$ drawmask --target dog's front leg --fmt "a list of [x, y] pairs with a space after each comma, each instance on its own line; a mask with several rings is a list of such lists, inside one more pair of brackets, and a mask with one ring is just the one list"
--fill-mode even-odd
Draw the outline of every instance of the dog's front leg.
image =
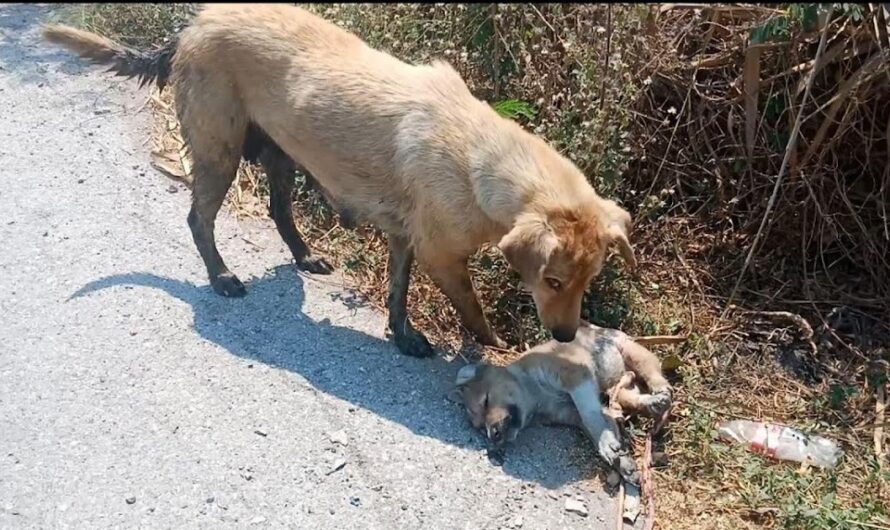
[[605, 415], [600, 398], [600, 389], [596, 381], [592, 376], [584, 379], [569, 391], [571, 397], [578, 411], [584, 429], [596, 445], [600, 456], [611, 466], [617, 468], [624, 479], [634, 484], [640, 484], [640, 476], [635, 462], [629, 453], [622, 451], [621, 437], [615, 420]]
[[407, 296], [410, 278], [411, 267], [414, 259], [413, 250], [408, 240], [402, 236], [390, 235], [388, 239], [389, 253], [388, 261], [389, 277], [389, 290], [387, 303], [389, 312], [388, 323], [390, 330], [393, 334], [394, 341], [399, 350], [404, 354], [416, 357], [430, 357], [434, 353], [430, 344], [424, 335], [414, 329], [409, 320], [407, 309]]
[[424, 260], [431, 276], [459, 313], [463, 322], [482, 344], [502, 348], [506, 348], [506, 343], [499, 338], [491, 328], [485, 317], [472, 283], [467, 266], [466, 257], [449, 259]]

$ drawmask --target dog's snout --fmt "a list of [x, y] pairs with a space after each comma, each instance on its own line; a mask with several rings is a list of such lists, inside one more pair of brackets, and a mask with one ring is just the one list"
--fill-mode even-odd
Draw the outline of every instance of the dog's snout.
[[570, 342], [574, 340], [576, 334], [577, 328], [561, 327], [557, 327], [550, 330], [554, 338], [559, 342], [566, 343]]
[[499, 445], [504, 439], [504, 431], [502, 426], [496, 424], [488, 427], [488, 436], [491, 441]]

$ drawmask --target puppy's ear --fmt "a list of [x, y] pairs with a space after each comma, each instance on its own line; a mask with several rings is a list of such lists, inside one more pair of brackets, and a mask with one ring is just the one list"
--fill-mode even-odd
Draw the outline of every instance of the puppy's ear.
[[472, 379], [476, 375], [479, 365], [477, 364], [469, 364], [462, 367], [458, 372], [455, 382], [455, 386], [460, 386], [464, 385]]
[[606, 216], [605, 229], [606, 238], [610, 245], [617, 245], [620, 253], [624, 261], [631, 269], [635, 269], [637, 265], [634, 251], [629, 241], [629, 236], [632, 226], [632, 220], [630, 214], [611, 200], [606, 200], [604, 208]]
[[536, 283], [540, 277], [558, 243], [557, 237], [541, 215], [529, 214], [518, 219], [511, 230], [499, 241], [498, 246], [507, 261], [520, 275], [523, 281], [527, 283]]
[[469, 364], [464, 366], [459, 370], [455, 380], [454, 386], [448, 393], [447, 397], [451, 402], [460, 403], [462, 400], [462, 394], [467, 383], [475, 377], [479, 368], [479, 364]]

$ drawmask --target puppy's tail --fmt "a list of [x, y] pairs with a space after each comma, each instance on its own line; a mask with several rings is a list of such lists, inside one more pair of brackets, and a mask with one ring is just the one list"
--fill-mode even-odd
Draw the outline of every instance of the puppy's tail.
[[43, 25], [43, 37], [48, 41], [62, 46], [95, 63], [111, 65], [110, 71], [117, 75], [132, 78], [138, 78], [140, 87], [155, 81], [161, 91], [167, 85], [170, 75], [172, 58], [176, 50], [177, 38], [171, 39], [163, 46], [152, 51], [146, 52], [133, 49], [96, 34], [67, 26], [55, 25]]

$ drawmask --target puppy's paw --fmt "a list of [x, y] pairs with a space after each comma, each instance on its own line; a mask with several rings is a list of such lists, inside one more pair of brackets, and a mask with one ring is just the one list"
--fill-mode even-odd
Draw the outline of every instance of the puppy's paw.
[[331, 273], [333, 271], [333, 267], [325, 258], [318, 256], [307, 256], [296, 263], [296, 267], [300, 270], [314, 274], [326, 275]]
[[619, 456], [618, 463], [618, 471], [620, 475], [625, 481], [637, 486], [639, 486], [641, 481], [641, 477], [636, 463], [633, 457], [628, 453], [624, 453]]
[[394, 334], [394, 342], [401, 353], [412, 357], [425, 358], [432, 357], [434, 354], [432, 347], [424, 335], [410, 328], [403, 332]]
[[649, 395], [644, 402], [643, 407], [645, 414], [652, 418], [660, 418], [669, 410], [672, 404], [672, 394], [669, 388]]
[[610, 429], [606, 429], [601, 434], [597, 443], [599, 454], [610, 466], [615, 466], [618, 462], [621, 450], [621, 443], [616, 433]]
[[231, 272], [225, 272], [216, 277], [211, 279], [211, 286], [216, 293], [226, 297], [232, 297], [234, 298], [246, 296], [246, 289], [242, 282]]

